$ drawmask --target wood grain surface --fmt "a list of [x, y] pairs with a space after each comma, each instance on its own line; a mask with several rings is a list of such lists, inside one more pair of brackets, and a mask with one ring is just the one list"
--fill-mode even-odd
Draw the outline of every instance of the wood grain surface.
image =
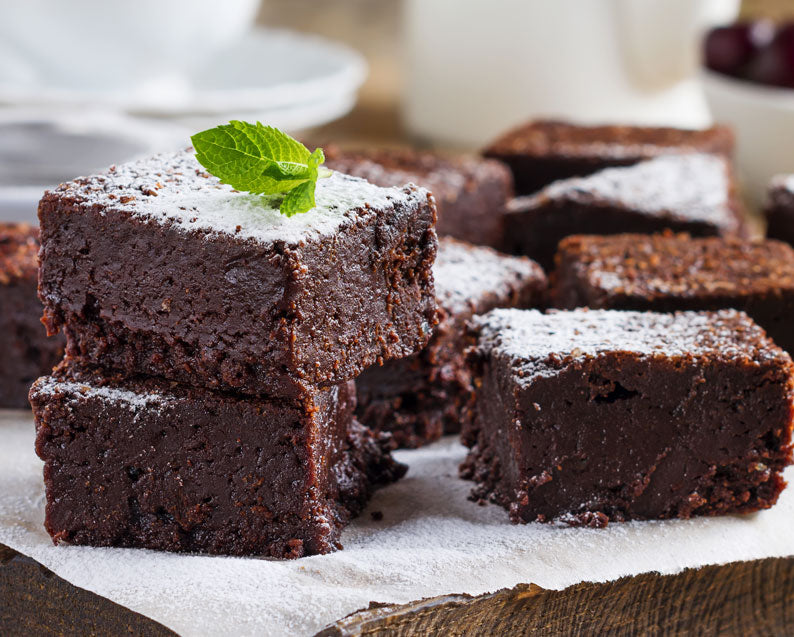
[[549, 591], [526, 583], [485, 596], [449, 595], [401, 605], [375, 605], [346, 617], [318, 633], [317, 637], [453, 635], [598, 635], [602, 636], [657, 635], [716, 635], [759, 636], [794, 635], [794, 558], [771, 558], [688, 570], [676, 575], [645, 574], [602, 584], [582, 583], [560, 591]]
[[156, 622], [98, 595], [70, 584], [34, 560], [0, 544], [0, 637], [75, 636], [100, 636], [133, 635], [144, 637], [173, 637], [177, 634]]

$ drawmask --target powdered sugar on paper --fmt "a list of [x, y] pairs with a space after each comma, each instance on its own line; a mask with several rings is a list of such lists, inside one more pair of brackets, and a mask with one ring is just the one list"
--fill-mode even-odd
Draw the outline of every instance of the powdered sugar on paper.
[[[688, 567], [794, 554], [794, 492], [788, 489], [774, 508], [758, 514], [674, 521], [613, 524], [606, 529], [568, 528], [541, 524], [511, 525], [504, 510], [494, 505], [480, 506], [466, 499], [472, 484], [457, 478], [457, 467], [466, 453], [462, 446], [450, 438], [420, 450], [397, 452], [397, 458], [411, 466], [406, 479], [377, 493], [369, 507], [343, 534], [344, 551], [290, 561], [185, 555], [130, 549], [53, 546], [42, 525], [44, 497], [40, 463], [33, 451], [33, 425], [29, 412], [5, 412], [0, 418], [0, 467], [0, 541], [38, 560], [61, 577], [159, 621], [185, 637], [222, 634], [247, 635], [311, 635], [329, 623], [374, 601], [403, 603], [429, 596], [453, 593], [479, 594], [530, 582], [546, 588], [562, 588], [581, 581], [604, 581], [647, 571], [676, 572]], [[383, 512], [383, 520], [373, 521], [369, 511]]]

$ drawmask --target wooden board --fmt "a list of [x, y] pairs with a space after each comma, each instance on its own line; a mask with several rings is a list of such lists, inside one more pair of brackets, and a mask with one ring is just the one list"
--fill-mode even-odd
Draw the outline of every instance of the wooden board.
[[[447, 595], [400, 605], [372, 604], [370, 608], [353, 613], [318, 633], [318, 637], [460, 635], [545, 635], [576, 634], [623, 635], [648, 634], [781, 635], [794, 634], [794, 557], [759, 560], [687, 570], [676, 575], [645, 574], [602, 584], [583, 583], [558, 591], [545, 590], [530, 583], [483, 596]], [[172, 637], [177, 634], [154, 621], [102, 597], [68, 583], [32, 559], [0, 544], [0, 635], [10, 637], [48, 635], [136, 635], [156, 637]]]

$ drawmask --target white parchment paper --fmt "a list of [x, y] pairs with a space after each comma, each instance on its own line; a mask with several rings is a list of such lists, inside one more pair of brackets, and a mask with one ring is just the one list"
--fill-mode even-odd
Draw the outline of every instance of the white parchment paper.
[[[39, 561], [65, 579], [159, 621], [182, 635], [309, 635], [333, 621], [374, 601], [400, 603], [446, 593], [480, 594], [524, 582], [557, 589], [582, 581], [603, 581], [648, 571], [672, 573], [688, 567], [775, 556], [794, 555], [794, 487], [787, 490], [773, 509], [754, 515], [679, 521], [614, 524], [603, 530], [510, 524], [505, 511], [493, 505], [481, 507], [465, 499], [471, 485], [457, 478], [457, 467], [466, 450], [451, 438], [422, 449], [397, 453], [400, 460], [411, 465], [406, 479], [378, 493], [367, 511], [345, 531], [343, 552], [288, 561], [169, 554], [139, 550], [54, 546], [42, 527], [44, 494], [41, 475], [42, 464], [35, 455], [32, 417], [24, 412], [0, 412], [0, 541]], [[383, 512], [382, 521], [372, 520], [371, 511]]]

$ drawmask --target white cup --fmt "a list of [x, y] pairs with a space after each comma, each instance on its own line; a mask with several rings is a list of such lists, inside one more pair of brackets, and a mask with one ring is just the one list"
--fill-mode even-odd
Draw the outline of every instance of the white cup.
[[613, 121], [617, 120], [695, 125], [707, 123], [708, 113], [694, 78], [701, 32], [713, 23], [733, 20], [739, 8], [739, 0], [406, 0], [405, 20], [408, 62], [404, 110], [407, 127], [417, 136], [448, 145], [480, 146], [506, 129], [534, 116], [552, 116], [584, 121]]

